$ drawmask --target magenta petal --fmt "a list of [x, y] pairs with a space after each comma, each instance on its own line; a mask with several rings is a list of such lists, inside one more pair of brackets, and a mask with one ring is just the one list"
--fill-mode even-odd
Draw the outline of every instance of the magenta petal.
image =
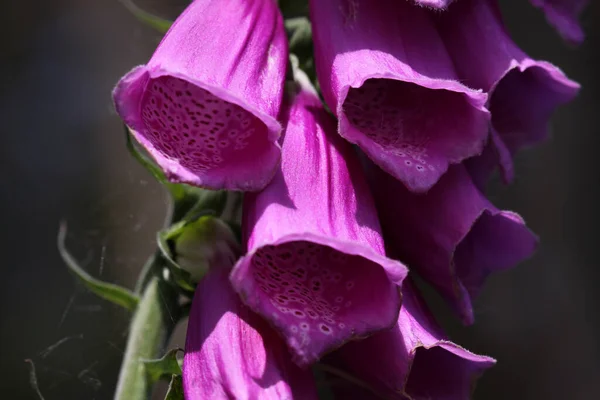
[[317, 399], [316, 391], [310, 370], [302, 370], [293, 363], [285, 345], [278, 335], [257, 315], [252, 312], [241, 303], [236, 293], [232, 290], [228, 277], [228, 270], [216, 268], [210, 271], [199, 284], [196, 290], [189, 319], [183, 368], [183, 383], [186, 400], [223, 399]]
[[304, 88], [294, 99], [283, 141], [281, 169], [263, 192], [246, 194], [243, 225], [249, 253], [239, 261], [232, 273], [232, 282], [246, 304], [269, 320], [282, 334], [295, 355], [295, 361], [302, 365], [315, 361], [324, 353], [357, 336], [363, 336], [394, 325], [401, 303], [396, 289], [408, 272], [401, 263], [386, 258], [375, 209], [359, 163], [350, 145], [335, 134], [334, 120], [325, 111], [316, 95]]
[[554, 26], [563, 37], [568, 41], [577, 44], [581, 43], [584, 39], [584, 34], [578, 22], [578, 17], [586, 6], [589, 0], [530, 0], [533, 5], [543, 10], [549, 23]]
[[459, 82], [452, 61], [432, 20], [432, 13], [407, 1], [389, 0], [332, 0], [328, 1], [310, 0], [313, 29], [316, 67], [324, 98], [339, 119], [339, 134], [351, 142], [356, 143], [376, 163], [414, 191], [427, 191], [447, 169], [449, 165], [481, 153], [487, 134], [489, 115], [484, 105], [488, 97], [484, 92], [471, 89]]
[[403, 302], [398, 322], [393, 329], [379, 333], [363, 340], [348, 343], [324, 360], [365, 382], [379, 393], [394, 399], [428, 399], [461, 400], [469, 398], [475, 381], [484, 371], [494, 365], [496, 361], [491, 358], [474, 354], [449, 341], [435, 321], [421, 298], [412, 284], [406, 281], [402, 288]]
[[487, 276], [492, 272], [508, 268], [529, 257], [537, 246], [537, 238], [526, 226], [521, 218], [515, 213], [497, 210], [479, 191], [462, 165], [453, 166], [427, 194], [415, 194], [410, 192], [400, 183], [371, 164], [369, 170], [374, 194], [387, 244], [392, 254], [405, 262], [435, 287], [466, 324], [473, 322], [472, 299], [477, 295]]
[[491, 171], [490, 165], [500, 165], [505, 181], [510, 181], [513, 167], [511, 156], [521, 148], [535, 144], [547, 138], [548, 120], [559, 106], [573, 100], [580, 86], [566, 77], [560, 69], [546, 62], [532, 60], [511, 40], [504, 26], [495, 0], [462, 0], [453, 3], [447, 12], [436, 15], [437, 26], [453, 59], [458, 74], [466, 85], [489, 92], [488, 108], [492, 114], [492, 126], [494, 131], [488, 146], [494, 148], [490, 151], [485, 150], [481, 156], [468, 161], [470, 170], [482, 169], [479, 174], [484, 175], [483, 171]]
[[117, 111], [134, 133], [136, 138], [154, 158], [171, 181], [218, 189], [255, 190], [263, 188], [271, 179], [279, 161], [280, 151], [277, 143], [281, 129], [276, 119], [280, 110], [287, 59], [287, 43], [281, 15], [273, 0], [196, 0], [183, 12], [165, 36], [147, 65], [138, 67], [121, 79], [113, 93]]
[[426, 7], [428, 7], [434, 9], [444, 9], [448, 7], [448, 5], [454, 0], [409, 0], [407, 1], [412, 1], [419, 5]]

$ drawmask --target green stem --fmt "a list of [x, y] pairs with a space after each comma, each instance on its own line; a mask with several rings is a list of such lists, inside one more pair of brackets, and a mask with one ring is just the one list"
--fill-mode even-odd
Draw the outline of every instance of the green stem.
[[177, 294], [175, 290], [155, 275], [149, 281], [144, 290], [138, 306], [133, 317], [114, 400], [147, 400], [151, 392], [151, 385], [146, 375], [143, 359], [154, 359], [161, 356], [167, 341], [177, 321]]
[[[122, 364], [114, 400], [147, 400], [151, 393], [152, 385], [149, 380], [142, 360], [159, 358], [162, 354], [170, 335], [182, 313], [187, 311], [178, 305], [178, 292], [160, 277], [165, 264], [161, 253], [158, 249], [148, 260], [142, 269], [135, 290], [141, 297], [132, 320], [124, 358]], [[223, 213], [227, 219], [237, 219], [241, 202], [241, 195], [236, 193], [230, 194], [223, 192], [206, 192], [200, 197], [192, 196], [174, 201], [169, 205], [165, 223], [167, 227], [180, 220], [187, 214], [194, 211], [219, 210], [218, 214]]]

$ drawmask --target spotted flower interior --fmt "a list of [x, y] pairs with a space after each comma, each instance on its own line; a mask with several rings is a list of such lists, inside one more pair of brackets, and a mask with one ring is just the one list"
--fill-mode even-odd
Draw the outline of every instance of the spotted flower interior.
[[[444, 90], [433, 90], [411, 83], [389, 79], [369, 79], [360, 87], [350, 89], [343, 104], [344, 113], [353, 127], [376, 144], [383, 153], [396, 159], [396, 166], [405, 170], [405, 176], [416, 175], [426, 176], [433, 173], [437, 174], [447, 168], [447, 159], [455, 160], [462, 158], [462, 149], [469, 146], [472, 139], [464, 134], [465, 131], [476, 131], [480, 121], [480, 113], [469, 102], [463, 94]], [[435, 108], [435, 113], [428, 112]]]
[[169, 76], [163, 76], [149, 81], [141, 103], [141, 111], [145, 129], [144, 134], [147, 140], [165, 157], [174, 160], [194, 174], [202, 175], [209, 171], [226, 169], [230, 173], [234, 170], [242, 170], [252, 166], [256, 161], [256, 157], [267, 145], [267, 128], [261, 120], [238, 105], [226, 101], [213, 94], [182, 79]]
[[253, 295], [259, 297], [260, 312], [273, 318], [273, 323], [283, 330], [289, 344], [299, 355], [299, 359], [314, 359], [319, 353], [335, 344], [354, 336], [354, 332], [366, 333], [369, 327], [377, 324], [378, 316], [372, 310], [383, 309], [389, 304], [389, 294], [379, 288], [387, 286], [388, 279], [382, 268], [373, 262], [359, 256], [345, 254], [329, 247], [305, 241], [296, 241], [261, 248], [251, 257], [252, 277], [259, 292]]

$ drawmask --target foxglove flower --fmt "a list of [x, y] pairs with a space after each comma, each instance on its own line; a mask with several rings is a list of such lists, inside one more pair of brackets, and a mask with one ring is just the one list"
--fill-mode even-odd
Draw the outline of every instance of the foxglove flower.
[[532, 145], [546, 138], [548, 121], [557, 107], [573, 99], [577, 92], [579, 86], [568, 78], [556, 67], [546, 62], [531, 59], [511, 40], [504, 26], [495, 0], [461, 0], [452, 4], [446, 12], [435, 14], [437, 26], [453, 59], [459, 76], [466, 85], [489, 92], [490, 96], [488, 106], [492, 116], [492, 124], [489, 143], [483, 155], [467, 162], [470, 170], [479, 186], [483, 186], [491, 171], [499, 164], [505, 181], [511, 181], [513, 174], [512, 155], [522, 147]]
[[303, 399], [317, 399], [315, 387], [310, 370], [302, 370], [292, 362], [284, 342], [266, 322], [243, 305], [231, 287], [228, 277], [229, 272], [228, 268], [213, 268], [200, 282], [195, 293], [189, 319], [183, 368], [183, 380], [185, 399], [190, 400], [219, 399]]
[[280, 150], [277, 144], [281, 129], [276, 119], [280, 110], [287, 59], [287, 43], [281, 15], [274, 0], [197, 0], [192, 2], [171, 27], [147, 64], [135, 68], [119, 82], [113, 93], [117, 112], [133, 130], [136, 138], [154, 158], [171, 181], [212, 188], [256, 190], [265, 186], [273, 176], [280, 157]]
[[[400, 399], [432, 399], [461, 400], [469, 398], [476, 380], [484, 371], [495, 364], [495, 360], [488, 357], [474, 354], [449, 341], [437, 324], [413, 285], [406, 280], [402, 288], [403, 302], [397, 325], [393, 329], [376, 334], [366, 339], [349, 343], [330, 355], [324, 361], [368, 384], [381, 398]], [[343, 399], [365, 399], [369, 397], [352, 388], [342, 387]]]
[[433, 186], [449, 165], [481, 153], [486, 139], [489, 115], [484, 105], [488, 97], [485, 93], [471, 89], [459, 82], [446, 48], [431, 19], [432, 12], [407, 0], [332, 0], [328, 1], [310, 0], [310, 12], [313, 28], [316, 68], [324, 99], [339, 119], [339, 134], [362, 149], [374, 162], [414, 191], [425, 191]]
[[386, 241], [392, 256], [397, 257], [411, 267], [437, 289], [466, 324], [473, 323], [472, 299], [477, 295], [487, 276], [492, 272], [508, 268], [531, 255], [537, 246], [537, 238], [525, 225], [521, 217], [511, 211], [500, 211], [491, 204], [475, 186], [463, 165], [453, 166], [427, 194], [413, 194], [399, 182], [371, 164], [369, 168], [369, 175]]
[[280, 169], [264, 191], [245, 195], [243, 227], [247, 242], [248, 253], [237, 264], [232, 273], [232, 283], [248, 305], [271, 322], [284, 335], [300, 366], [316, 360], [325, 352], [341, 345], [348, 340], [393, 326], [398, 316], [400, 301], [397, 288], [408, 272], [401, 263], [386, 258], [375, 209], [359, 163], [350, 145], [335, 134], [334, 122], [324, 109], [305, 76], [301, 76], [302, 88], [293, 101], [282, 145], [282, 161]]
[[543, 10], [549, 23], [553, 25], [566, 40], [576, 44], [581, 43], [584, 38], [584, 34], [578, 22], [578, 17], [588, 3], [588, 0], [530, 0], [533, 5]]

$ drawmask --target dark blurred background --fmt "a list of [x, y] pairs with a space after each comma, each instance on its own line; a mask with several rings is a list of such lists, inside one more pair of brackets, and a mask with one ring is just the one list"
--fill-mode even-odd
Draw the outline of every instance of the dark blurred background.
[[[110, 399], [114, 390], [128, 322], [128, 314], [80, 289], [58, 257], [55, 242], [59, 221], [66, 220], [69, 226], [68, 245], [90, 274], [131, 287], [141, 266], [154, 247], [154, 236], [164, 216], [165, 197], [159, 187], [127, 154], [121, 123], [112, 108], [110, 90], [122, 74], [148, 59], [161, 36], [139, 22], [116, 0], [2, 0], [0, 31], [0, 128], [4, 142], [0, 145], [1, 186], [0, 207], [5, 223], [0, 237], [2, 253], [0, 304], [0, 398], [39, 399], [30, 383], [30, 359], [35, 366], [40, 390], [45, 399]], [[502, 1], [506, 19], [516, 41], [533, 57], [551, 60], [584, 86], [579, 98], [554, 116], [551, 141], [518, 157], [516, 183], [508, 188], [494, 182], [489, 195], [498, 206], [520, 212], [543, 240], [537, 256], [515, 269], [493, 277], [477, 302], [475, 326], [463, 329], [447, 315], [441, 315], [454, 340], [472, 350], [499, 358], [499, 362], [479, 383], [475, 399], [600, 399], [600, 290], [600, 244], [595, 233], [600, 223], [599, 159], [600, 139], [600, 23], [598, 2], [592, 2], [582, 19], [588, 37], [581, 48], [568, 48], [526, 0]], [[172, 19], [183, 9], [186, 0], [136, 0], [147, 9]], [[184, 345], [179, 337], [174, 344]]]

